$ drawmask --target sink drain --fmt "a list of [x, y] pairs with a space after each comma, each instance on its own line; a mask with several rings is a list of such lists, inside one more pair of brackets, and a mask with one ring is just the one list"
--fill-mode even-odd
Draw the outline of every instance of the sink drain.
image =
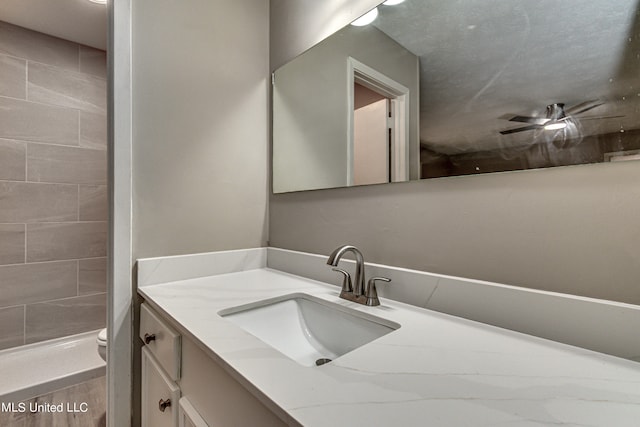
[[316, 366], [320, 366], [330, 362], [332, 361], [332, 359], [326, 358], [320, 358], [315, 361]]

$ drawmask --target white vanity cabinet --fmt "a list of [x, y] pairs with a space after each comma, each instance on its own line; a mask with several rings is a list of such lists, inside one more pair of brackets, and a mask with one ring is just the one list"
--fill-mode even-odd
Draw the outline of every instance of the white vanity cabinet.
[[142, 388], [141, 405], [141, 421], [142, 427], [178, 427], [178, 402], [180, 398], [180, 390], [176, 381], [180, 379], [181, 357], [181, 335], [158, 315], [145, 304], [141, 304], [140, 323], [139, 337], [146, 345], [142, 348], [141, 373]]
[[162, 369], [148, 349], [142, 348], [142, 382], [141, 419], [143, 427], [178, 427], [178, 402], [180, 398], [180, 390], [176, 383], [166, 376]]
[[196, 342], [186, 338], [163, 317], [143, 302], [141, 309], [139, 337], [145, 344], [142, 350], [142, 392], [141, 403], [142, 427], [198, 427], [243, 426], [275, 427], [298, 424], [285, 422], [271, 411], [266, 405], [273, 404], [264, 396], [257, 397], [251, 393], [199, 346]]

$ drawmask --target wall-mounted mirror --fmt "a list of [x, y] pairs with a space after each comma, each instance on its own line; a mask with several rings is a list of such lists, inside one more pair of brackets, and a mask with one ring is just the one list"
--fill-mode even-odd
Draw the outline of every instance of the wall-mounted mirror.
[[381, 4], [362, 21], [347, 26], [275, 71], [273, 93], [273, 188], [275, 193], [502, 171], [638, 159], [640, 154], [640, 23], [637, 0], [590, 1], [586, 0], [520, 0], [448, 1], [436, 0], [390, 0]]

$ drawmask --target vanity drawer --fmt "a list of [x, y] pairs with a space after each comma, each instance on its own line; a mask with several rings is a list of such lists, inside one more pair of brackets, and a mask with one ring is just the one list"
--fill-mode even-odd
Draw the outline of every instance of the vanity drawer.
[[140, 311], [140, 328], [139, 335], [146, 347], [155, 357], [158, 362], [167, 373], [172, 380], [177, 380], [180, 378], [181, 356], [181, 337], [179, 333], [165, 322], [143, 302]]
[[178, 427], [178, 419], [180, 391], [176, 384], [164, 374], [163, 370], [155, 360], [150, 351], [146, 348], [142, 348], [142, 390], [141, 415], [142, 427]]

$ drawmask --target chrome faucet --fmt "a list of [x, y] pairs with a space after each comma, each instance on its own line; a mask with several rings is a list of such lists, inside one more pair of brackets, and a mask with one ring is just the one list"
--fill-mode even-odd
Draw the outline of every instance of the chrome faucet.
[[334, 268], [333, 270], [343, 274], [344, 278], [340, 298], [346, 299], [352, 301], [365, 305], [374, 306], [380, 304], [375, 285], [375, 281], [381, 281], [390, 282], [390, 279], [376, 277], [371, 279], [365, 290], [365, 282], [364, 259], [360, 250], [354, 246], [350, 245], [343, 245], [334, 250], [330, 255], [326, 263], [331, 266], [337, 267], [340, 260], [346, 252], [352, 252], [356, 258], [355, 282], [352, 287], [351, 277], [348, 272], [342, 269]]
[[[364, 259], [360, 250], [354, 246], [350, 245], [344, 245], [334, 250], [330, 255], [327, 261], [327, 264], [332, 266], [337, 267], [340, 260], [346, 252], [352, 252], [356, 259], [355, 283], [352, 295], [357, 298], [364, 294], [365, 279], [364, 272]], [[345, 283], [349, 277], [348, 273], [345, 277]], [[343, 284], [343, 290], [345, 290], [345, 286]]]

